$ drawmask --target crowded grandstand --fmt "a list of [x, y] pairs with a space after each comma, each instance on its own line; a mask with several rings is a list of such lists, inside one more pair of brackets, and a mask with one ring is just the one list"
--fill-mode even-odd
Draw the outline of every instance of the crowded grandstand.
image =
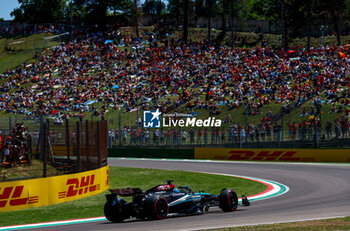
[[[216, 143], [241, 141], [279, 140], [281, 127], [279, 117], [292, 111], [296, 108], [303, 107], [302, 115], [302, 120], [288, 122], [288, 134], [290, 139], [312, 139], [314, 127], [321, 127], [319, 116], [321, 105], [331, 105], [331, 112], [337, 115], [334, 121], [324, 121], [327, 137], [345, 138], [349, 136], [349, 71], [348, 46], [334, 47], [313, 47], [309, 50], [302, 48], [283, 50], [264, 47], [230, 49], [224, 46], [215, 46], [207, 41], [193, 41], [186, 44], [180, 39], [165, 39], [157, 41], [156, 31], [145, 35], [145, 39], [124, 35], [119, 28], [111, 27], [106, 33], [86, 31], [75, 29], [71, 34], [72, 40], [66, 43], [62, 43], [35, 55], [38, 62], [24, 63], [1, 74], [1, 87], [0, 110], [6, 113], [21, 114], [33, 119], [44, 115], [55, 119], [55, 123], [60, 124], [64, 118], [85, 117], [88, 112], [104, 117], [107, 112], [121, 110], [127, 113], [135, 112], [139, 108], [144, 111], [159, 109], [162, 113], [184, 111], [194, 114], [196, 110], [203, 110], [211, 116], [219, 116], [225, 111], [224, 123], [228, 125], [221, 129], [211, 129], [212, 141], [207, 141], [208, 129], [196, 130], [197, 143]], [[123, 143], [132, 142], [144, 131], [136, 126], [136, 121], [131, 124], [123, 124], [123, 128], [112, 128], [110, 132], [113, 140], [123, 136]], [[194, 143], [193, 132], [188, 130], [179, 135], [177, 131], [162, 130], [154, 132], [153, 142], [164, 144], [169, 143], [169, 131], [172, 138], [179, 136], [187, 140], [187, 132], [190, 143]], [[264, 114], [259, 123], [240, 123], [230, 116], [230, 112], [240, 108], [245, 108], [244, 114], [251, 116]], [[275, 115], [263, 108], [270, 104], [280, 105], [280, 111]], [[312, 106], [304, 107], [304, 102], [312, 101]]]

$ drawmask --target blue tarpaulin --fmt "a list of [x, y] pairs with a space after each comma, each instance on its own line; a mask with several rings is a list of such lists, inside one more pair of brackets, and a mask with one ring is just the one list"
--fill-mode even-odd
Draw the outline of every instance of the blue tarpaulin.
[[97, 100], [90, 100], [86, 102], [85, 105], [90, 105], [97, 102]]

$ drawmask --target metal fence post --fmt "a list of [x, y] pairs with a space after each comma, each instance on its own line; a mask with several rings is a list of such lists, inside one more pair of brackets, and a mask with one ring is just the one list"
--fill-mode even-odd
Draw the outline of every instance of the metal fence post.
[[32, 137], [29, 133], [29, 140], [27, 142], [27, 148], [28, 150], [27, 149], [28, 159], [28, 165], [31, 165], [32, 163]]
[[77, 158], [76, 160], [77, 170], [79, 173], [81, 169], [80, 166], [80, 150], [81, 152], [80, 148], [81, 150], [80, 143], [80, 122], [78, 121], [76, 125], [76, 132], [77, 138], [76, 136], [77, 148]]
[[69, 128], [69, 122], [68, 118], [65, 119], [66, 135], [66, 139], [67, 155], [67, 160], [70, 161], [70, 143]]
[[[42, 127], [43, 123], [41, 121], [40, 123], [39, 136], [37, 142], [36, 151], [35, 153], [37, 158], [39, 155], [39, 148], [41, 148], [41, 140], [43, 135], [42, 132]], [[40, 156], [41, 158], [41, 155]]]
[[46, 140], [46, 123], [42, 123], [40, 127], [42, 128], [40, 129], [42, 134], [40, 142], [41, 149], [40, 147], [41, 157], [41, 159], [43, 163], [43, 177], [46, 177], [46, 173], [47, 169], [46, 170], [47, 161], [47, 157]]
[[101, 154], [100, 150], [101, 146], [100, 133], [100, 121], [96, 121], [97, 129], [97, 156], [98, 154], [97, 159], [98, 162], [97, 165], [99, 169], [101, 166]]
[[86, 138], [85, 136], [86, 140], [86, 155], [87, 169], [91, 169], [88, 167], [90, 166], [89, 157], [89, 131], [88, 120], [86, 120], [85, 123], [85, 130]]
[[122, 133], [121, 130], [121, 108], [119, 111], [119, 123], [118, 128], [119, 126], [119, 132], [118, 136], [119, 140], [119, 145], [120, 147], [122, 143], [121, 140]]
[[46, 158], [50, 158], [50, 155], [47, 154], [50, 154], [50, 146], [51, 142], [50, 137], [50, 130], [49, 119], [46, 119], [46, 124], [45, 122], [46, 128], [46, 136], [43, 137], [47, 137], [44, 139], [47, 139], [46, 146]]

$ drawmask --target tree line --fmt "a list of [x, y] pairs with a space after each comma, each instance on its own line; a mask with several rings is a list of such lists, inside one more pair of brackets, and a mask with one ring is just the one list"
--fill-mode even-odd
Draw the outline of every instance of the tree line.
[[281, 26], [282, 42], [282, 47], [287, 49], [288, 45], [288, 38], [301, 28], [307, 30], [307, 47], [310, 47], [311, 25], [314, 20], [326, 20], [332, 22], [335, 33], [337, 37], [337, 45], [341, 45], [339, 24], [340, 20], [347, 18], [350, 14], [350, 0], [18, 0], [20, 6], [14, 9], [11, 14], [15, 21], [32, 23], [66, 21], [74, 24], [74, 19], [89, 20], [101, 24], [105, 23], [108, 16], [125, 15], [135, 27], [138, 35], [138, 21], [141, 15], [150, 15], [160, 18], [165, 15], [174, 19], [173, 22], [176, 26], [183, 26], [183, 38], [187, 43], [189, 20], [189, 15], [194, 16], [195, 20], [201, 17], [206, 18], [208, 30], [208, 41], [211, 37], [211, 23], [213, 18], [221, 18], [222, 24], [221, 32], [216, 40], [220, 41], [224, 37], [226, 32], [230, 29], [233, 34], [233, 19], [236, 18], [244, 20], [249, 19], [269, 20], [279, 22]]

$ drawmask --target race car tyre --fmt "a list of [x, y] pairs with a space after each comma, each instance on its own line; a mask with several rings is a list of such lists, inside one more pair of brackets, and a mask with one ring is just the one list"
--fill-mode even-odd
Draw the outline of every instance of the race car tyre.
[[144, 202], [144, 215], [149, 219], [163, 219], [167, 217], [169, 209], [168, 203], [166, 199], [163, 197], [151, 196], [147, 198], [146, 198]]
[[219, 207], [225, 212], [229, 212], [234, 211], [237, 209], [238, 205], [238, 199], [237, 195], [233, 190], [229, 189], [225, 189], [223, 190], [222, 190], [219, 196]]
[[121, 222], [128, 217], [126, 213], [125, 215], [125, 211], [123, 211], [123, 207], [126, 203], [126, 201], [122, 199], [120, 199], [118, 204], [115, 206], [111, 205], [110, 203], [106, 202], [104, 208], [104, 212], [106, 219], [112, 222]]

